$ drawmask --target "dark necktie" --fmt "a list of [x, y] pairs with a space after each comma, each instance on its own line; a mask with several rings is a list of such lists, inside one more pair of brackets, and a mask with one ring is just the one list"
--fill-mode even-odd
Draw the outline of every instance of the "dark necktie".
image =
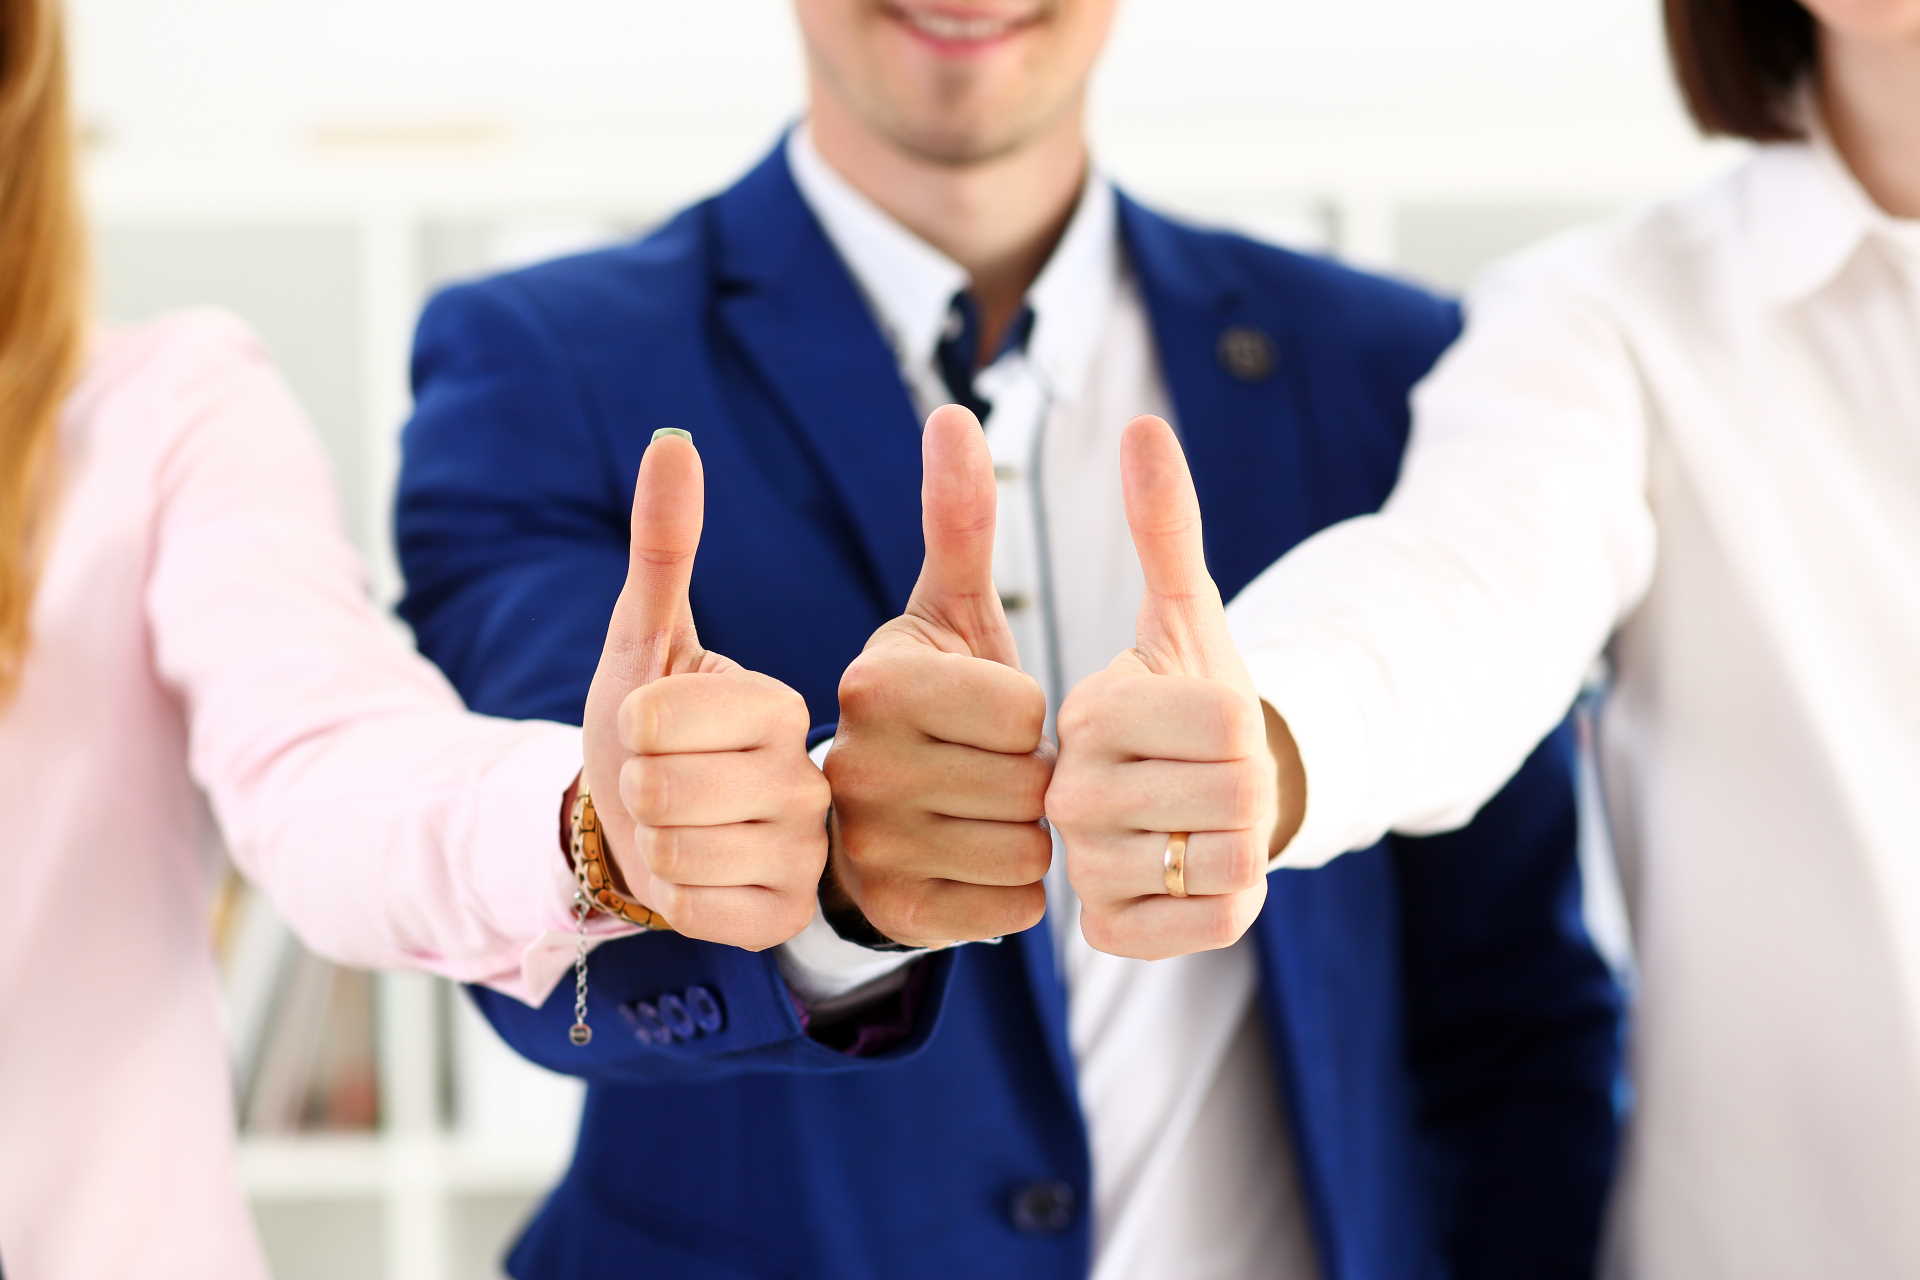
[[1035, 322], [1031, 306], [1025, 306], [1008, 330], [998, 349], [985, 360], [980, 360], [982, 337], [978, 308], [969, 293], [963, 290], [955, 294], [937, 351], [938, 364], [947, 388], [956, 403], [964, 405], [984, 422], [993, 406], [979, 394], [974, 381], [976, 369], [989, 366], [1010, 351], [1025, 348]]

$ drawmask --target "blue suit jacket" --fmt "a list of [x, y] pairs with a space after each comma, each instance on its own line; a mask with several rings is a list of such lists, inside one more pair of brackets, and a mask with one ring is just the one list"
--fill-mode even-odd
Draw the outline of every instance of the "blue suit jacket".
[[[705, 458], [709, 509], [692, 594], [702, 642], [797, 688], [821, 723], [835, 719], [838, 677], [874, 628], [901, 609], [920, 565], [918, 421], [892, 354], [776, 151], [731, 190], [687, 210], [642, 241], [447, 290], [430, 304], [419, 327], [397, 517], [407, 621], [477, 711], [577, 722], [626, 563], [628, 503], [639, 457], [657, 426], [690, 428]], [[515, 1276], [858, 1277], [1083, 1276], [1089, 1263], [1089, 1157], [1068, 1050], [1063, 988], [1045, 927], [998, 947], [966, 947], [934, 956], [909, 1039], [881, 1056], [853, 1059], [807, 1037], [770, 956], [658, 934], [605, 944], [592, 959], [592, 1045], [570, 1046], [571, 983], [538, 1009], [475, 990], [497, 1031], [531, 1060], [591, 1082], [575, 1162], [511, 1255]], [[1330, 1280], [1587, 1275], [1615, 1150], [1619, 995], [1581, 924], [1568, 734], [1551, 737], [1468, 829], [1434, 839], [1391, 839], [1313, 872], [1277, 872], [1254, 933], [1263, 1011], [1323, 1273]], [[1205, 514], [1209, 565], [1227, 597], [1312, 530], [1378, 506], [1392, 486], [1407, 432], [1407, 392], [1457, 332], [1456, 307], [1415, 290], [1227, 234], [1184, 227], [1123, 199], [1120, 216]], [[1266, 336], [1273, 367], [1223, 359], [1221, 336], [1236, 327]]]

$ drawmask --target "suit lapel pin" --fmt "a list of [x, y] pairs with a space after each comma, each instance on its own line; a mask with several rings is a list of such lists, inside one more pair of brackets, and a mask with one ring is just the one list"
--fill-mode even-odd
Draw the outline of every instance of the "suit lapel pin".
[[1263, 381], [1273, 373], [1276, 358], [1273, 341], [1263, 332], [1248, 326], [1232, 326], [1223, 331], [1217, 345], [1217, 355], [1222, 366], [1236, 379], [1250, 383]]

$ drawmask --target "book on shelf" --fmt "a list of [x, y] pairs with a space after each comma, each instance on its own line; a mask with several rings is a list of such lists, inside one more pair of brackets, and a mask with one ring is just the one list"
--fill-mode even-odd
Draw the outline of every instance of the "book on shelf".
[[237, 1104], [245, 1131], [280, 1134], [309, 1131], [365, 1130], [376, 1127], [379, 1117], [373, 975], [331, 964], [304, 949], [262, 894], [231, 874], [217, 899], [214, 921]]

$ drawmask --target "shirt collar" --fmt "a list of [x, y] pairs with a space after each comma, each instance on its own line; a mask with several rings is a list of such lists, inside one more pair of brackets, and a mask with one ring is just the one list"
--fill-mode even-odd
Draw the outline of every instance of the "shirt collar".
[[1868, 241], [1879, 241], [1899, 251], [1910, 234], [1910, 225], [1892, 217], [1874, 203], [1837, 151], [1811, 90], [1801, 95], [1799, 113], [1807, 135], [1804, 141], [1765, 145], [1755, 157], [1747, 220], [1762, 251], [1758, 258], [1765, 281], [1775, 301], [1784, 305], [1804, 301], [1834, 281]]
[[1075, 210], [1053, 252], [1027, 295], [1035, 317], [1028, 352], [1056, 400], [1069, 400], [1080, 392], [1104, 333], [1124, 269], [1119, 243], [1117, 201], [1111, 183], [1095, 172], [1089, 176]]
[[[821, 156], [804, 122], [789, 135], [786, 154], [796, 185], [868, 301], [903, 366], [922, 367], [934, 360], [954, 294], [968, 286], [967, 271], [918, 237], [847, 182]], [[1091, 173], [1058, 244], [1028, 294], [1035, 322], [1027, 353], [1056, 398], [1069, 398], [1081, 388], [1121, 278], [1116, 198], [1110, 181]]]

